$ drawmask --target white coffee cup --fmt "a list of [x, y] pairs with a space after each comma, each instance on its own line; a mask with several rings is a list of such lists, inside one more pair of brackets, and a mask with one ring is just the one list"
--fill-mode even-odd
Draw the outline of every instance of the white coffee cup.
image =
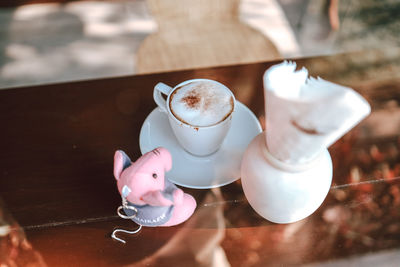
[[[224, 85], [216, 81], [205, 79], [193, 79], [182, 82], [173, 88], [163, 83], [159, 83], [154, 87], [153, 96], [156, 103], [159, 106], [160, 110], [166, 113], [171, 127], [180, 145], [188, 152], [197, 156], [206, 156], [212, 154], [218, 150], [222, 144], [230, 128], [232, 118], [235, 108], [235, 99], [233, 93]], [[196, 126], [177, 118], [171, 110], [170, 103], [174, 91], [187, 85], [196, 82], [201, 82], [212, 83], [219, 87], [224, 88], [231, 97], [232, 103], [232, 109], [228, 114], [217, 123], [207, 126]], [[167, 95], [166, 101], [162, 95], [162, 94]]]

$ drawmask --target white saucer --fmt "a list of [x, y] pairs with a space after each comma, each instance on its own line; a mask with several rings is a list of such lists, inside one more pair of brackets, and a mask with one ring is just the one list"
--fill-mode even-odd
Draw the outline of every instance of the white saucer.
[[161, 146], [169, 150], [172, 156], [172, 169], [166, 173], [166, 177], [172, 182], [178, 185], [190, 188], [201, 189], [219, 187], [235, 181], [240, 178], [240, 170], [242, 155], [253, 138], [263, 131], [257, 118], [244, 104], [237, 102], [236, 108], [233, 115], [231, 128], [220, 149], [215, 153], [209, 156], [203, 157], [197, 157], [190, 154], [183, 149], [178, 143], [173, 133], [168, 121], [167, 115], [157, 108], [152, 111], [146, 119], [141, 129], [140, 136], [140, 147], [142, 154]]

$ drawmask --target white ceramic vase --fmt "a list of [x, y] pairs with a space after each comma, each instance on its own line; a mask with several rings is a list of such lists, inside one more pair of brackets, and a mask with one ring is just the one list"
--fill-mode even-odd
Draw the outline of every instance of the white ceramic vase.
[[299, 165], [290, 165], [280, 161], [275, 158], [269, 153], [265, 144], [265, 131], [254, 138], [248, 147], [243, 157], [241, 171], [242, 186], [246, 197], [250, 204], [259, 215], [272, 222], [277, 223], [291, 223], [304, 219], [318, 209], [328, 194], [332, 180], [332, 161], [328, 150], [324, 149], [322, 153], [315, 159], [307, 164]]

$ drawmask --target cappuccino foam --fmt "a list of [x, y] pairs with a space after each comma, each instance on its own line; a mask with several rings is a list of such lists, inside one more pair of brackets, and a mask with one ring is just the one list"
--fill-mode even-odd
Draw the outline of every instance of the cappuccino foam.
[[176, 117], [183, 122], [195, 126], [209, 126], [214, 125], [222, 121], [227, 117], [228, 117], [233, 110], [233, 98], [230, 92], [223, 86], [211, 81], [195, 81], [184, 85], [173, 92], [170, 98], [170, 108], [175, 117]]

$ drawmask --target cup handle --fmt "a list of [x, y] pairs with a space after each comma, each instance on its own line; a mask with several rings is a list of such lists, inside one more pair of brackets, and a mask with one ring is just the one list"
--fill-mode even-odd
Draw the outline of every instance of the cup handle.
[[163, 83], [160, 82], [154, 86], [153, 96], [154, 100], [161, 110], [162, 111], [166, 113], [167, 113], [167, 106], [166, 102], [162, 96], [161, 94], [169, 95], [169, 94], [173, 88]]

